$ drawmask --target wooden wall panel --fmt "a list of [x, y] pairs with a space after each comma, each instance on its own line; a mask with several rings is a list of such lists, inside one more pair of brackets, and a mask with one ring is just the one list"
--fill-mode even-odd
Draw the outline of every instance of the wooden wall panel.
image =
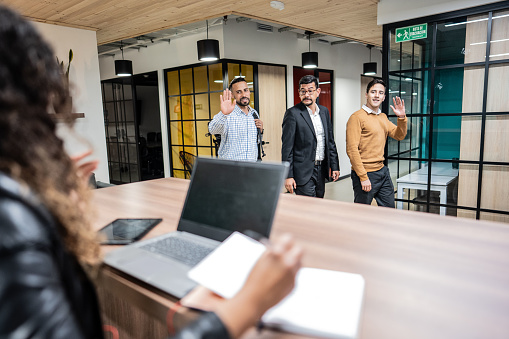
[[281, 66], [258, 65], [259, 103], [260, 117], [264, 124], [264, 141], [270, 142], [263, 147], [267, 156], [262, 159], [267, 160], [281, 162], [281, 150], [282, 122], [286, 108], [286, 86], [285, 67]]

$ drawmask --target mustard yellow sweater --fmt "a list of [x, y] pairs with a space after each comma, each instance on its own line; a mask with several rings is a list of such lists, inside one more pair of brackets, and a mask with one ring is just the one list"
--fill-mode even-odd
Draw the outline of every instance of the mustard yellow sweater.
[[347, 155], [349, 156], [352, 168], [359, 177], [363, 181], [368, 179], [367, 172], [373, 172], [381, 169], [384, 165], [384, 151], [387, 135], [397, 140], [403, 140], [407, 132], [407, 118], [397, 119], [397, 126], [390, 122], [385, 113], [375, 114], [369, 114], [362, 109], [351, 115], [347, 123], [346, 136], [346, 143]]

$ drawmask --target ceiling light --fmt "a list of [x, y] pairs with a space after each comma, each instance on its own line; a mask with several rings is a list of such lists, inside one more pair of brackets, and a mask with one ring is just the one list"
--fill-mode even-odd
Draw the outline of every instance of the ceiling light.
[[283, 2], [279, 1], [272, 1], [271, 0], [270, 5], [272, 8], [280, 10], [280, 11], [284, 9], [285, 7]]
[[371, 62], [371, 50], [373, 46], [368, 44], [366, 47], [369, 49], [370, 53], [370, 62], [368, 63], [364, 63], [363, 66], [363, 75], [376, 75], [377, 71], [377, 63], [375, 62]]
[[208, 20], [206, 21], [207, 29], [207, 39], [197, 41], [198, 59], [201, 61], [213, 61], [218, 60], [220, 55], [219, 52], [219, 41], [214, 39], [208, 39]]
[[121, 40], [121, 44], [120, 49], [122, 53], [122, 60], [115, 60], [115, 72], [117, 76], [123, 77], [130, 76], [133, 74], [132, 61], [130, 60], [124, 60], [123, 49], [123, 44]]
[[308, 31], [305, 32], [308, 37], [309, 45], [309, 51], [307, 52], [302, 53], [302, 67], [305, 68], [317, 68], [318, 66], [318, 53], [316, 52], [311, 52], [310, 50], [310, 46], [311, 36], [312, 32]]

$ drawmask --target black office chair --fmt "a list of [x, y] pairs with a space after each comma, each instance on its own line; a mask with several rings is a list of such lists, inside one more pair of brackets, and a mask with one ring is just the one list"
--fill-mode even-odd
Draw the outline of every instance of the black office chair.
[[180, 151], [179, 153], [179, 157], [184, 167], [185, 171], [185, 179], [190, 178], [193, 169], [195, 158], [196, 156], [190, 153], [184, 151]]

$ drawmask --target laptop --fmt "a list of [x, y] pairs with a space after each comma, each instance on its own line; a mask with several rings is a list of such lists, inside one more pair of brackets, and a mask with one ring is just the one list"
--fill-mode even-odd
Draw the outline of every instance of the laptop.
[[175, 296], [181, 298], [196, 286], [196, 283], [188, 278], [186, 273], [212, 251], [224, 240], [235, 231], [243, 232], [247, 230], [253, 231], [268, 238], [282, 187], [288, 171], [288, 163], [246, 162], [204, 158], [196, 158], [189, 187], [177, 230], [161, 236], [132, 244], [107, 254], [103, 260], [106, 264]]

